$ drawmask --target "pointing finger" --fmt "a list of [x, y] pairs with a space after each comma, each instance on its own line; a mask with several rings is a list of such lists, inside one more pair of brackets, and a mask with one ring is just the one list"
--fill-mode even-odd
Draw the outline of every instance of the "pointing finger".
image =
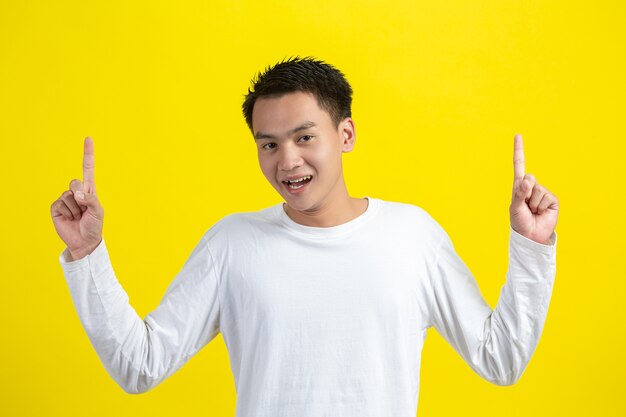
[[90, 137], [86, 137], [84, 143], [83, 173], [84, 192], [91, 194], [95, 193], [94, 165], [94, 148], [93, 141]]
[[514, 156], [513, 160], [514, 168], [514, 180], [522, 180], [525, 174], [525, 161], [524, 154], [522, 137], [520, 134], [516, 134], [514, 140]]

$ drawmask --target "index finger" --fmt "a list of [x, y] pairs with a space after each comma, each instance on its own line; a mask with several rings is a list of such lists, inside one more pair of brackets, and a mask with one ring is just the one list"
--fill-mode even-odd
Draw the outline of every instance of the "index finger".
[[90, 137], [86, 137], [84, 143], [83, 171], [83, 175], [84, 193], [95, 193], [94, 165], [94, 148], [93, 141]]
[[514, 169], [514, 179], [523, 179], [525, 172], [525, 161], [524, 154], [522, 137], [520, 134], [516, 134], [514, 140], [514, 155], [513, 159]]

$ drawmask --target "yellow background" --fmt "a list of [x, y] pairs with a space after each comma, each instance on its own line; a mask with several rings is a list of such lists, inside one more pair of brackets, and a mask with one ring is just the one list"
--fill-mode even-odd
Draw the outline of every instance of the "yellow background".
[[80, 325], [57, 258], [65, 246], [54, 230], [49, 208], [74, 178], [82, 179], [83, 138], [89, 134], [94, 140], [98, 194], [106, 212], [104, 233], [117, 276], [142, 318], [154, 308], [204, 232], [227, 213], [258, 210], [282, 201], [263, 176], [240, 107], [253, 74], [285, 57], [313, 55], [342, 69], [354, 89], [353, 113], [357, 134], [356, 150], [343, 156], [349, 194], [412, 203], [425, 208], [448, 231], [460, 255], [473, 272], [488, 303], [495, 307], [507, 266], [508, 212], [512, 182], [513, 134], [524, 135], [527, 169], [561, 199], [556, 283], [543, 335], [527, 370], [516, 385], [503, 388], [483, 381], [432, 328], [424, 349], [418, 416], [625, 416], [624, 388], [626, 335], [624, 245], [624, 182], [625, 10], [622, 2], [532, 1], [384, 1], [254, 2], [236, 1], [152, 2], [0, 2], [0, 177], [2, 229], [0, 275], [1, 382], [0, 416], [174, 416], [235, 416], [235, 388], [223, 339], [219, 335], [176, 374], [145, 395], [126, 395], [107, 374]]

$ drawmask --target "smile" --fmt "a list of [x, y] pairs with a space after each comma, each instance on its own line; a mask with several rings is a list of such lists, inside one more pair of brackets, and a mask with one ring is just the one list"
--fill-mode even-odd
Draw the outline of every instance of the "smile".
[[290, 188], [293, 189], [298, 189], [305, 185], [306, 184], [312, 179], [312, 175], [308, 175], [295, 180], [293, 180], [281, 181], [285, 184]]
[[290, 193], [301, 192], [312, 180], [312, 175], [308, 175], [294, 180], [288, 180], [282, 181], [286, 188]]

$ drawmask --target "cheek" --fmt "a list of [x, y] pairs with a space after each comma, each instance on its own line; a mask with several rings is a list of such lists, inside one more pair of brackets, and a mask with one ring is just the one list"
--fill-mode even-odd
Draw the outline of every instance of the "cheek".
[[258, 163], [261, 170], [264, 175], [267, 176], [268, 166], [268, 165], [267, 161], [259, 156], [258, 157]]
[[327, 170], [334, 169], [340, 165], [342, 160], [341, 157], [341, 152], [336, 149], [328, 147], [319, 152], [310, 159], [311, 163], [319, 167], [323, 167]]
[[273, 182], [275, 181], [275, 171], [274, 171], [272, 162], [267, 158], [259, 158], [259, 166], [263, 174], [266, 178], [268, 181]]

